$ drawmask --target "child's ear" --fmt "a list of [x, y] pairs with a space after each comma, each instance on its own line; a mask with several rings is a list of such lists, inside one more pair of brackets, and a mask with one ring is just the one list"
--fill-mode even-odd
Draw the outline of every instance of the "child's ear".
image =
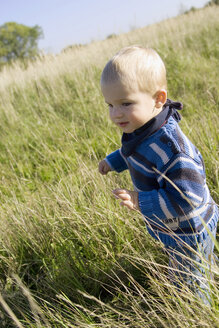
[[162, 107], [166, 102], [167, 98], [167, 91], [165, 90], [162, 90], [158, 91], [155, 95], [155, 107], [158, 108]]

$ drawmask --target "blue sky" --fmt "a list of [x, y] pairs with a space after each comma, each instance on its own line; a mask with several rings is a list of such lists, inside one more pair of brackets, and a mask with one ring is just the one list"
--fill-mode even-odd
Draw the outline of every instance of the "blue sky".
[[39, 41], [39, 48], [47, 52], [57, 53], [67, 46], [73, 44], [84, 43], [88, 43], [93, 40], [98, 40], [106, 38], [110, 34], [115, 33], [117, 34], [127, 32], [134, 27], [142, 27], [179, 14], [181, 8], [188, 9], [192, 6], [199, 8], [208, 2], [207, 0], [107, 0], [12, 0], [0, 0], [0, 25], [10, 21], [15, 21], [15, 22], [30, 26], [38, 25], [42, 27], [44, 34], [44, 38]]

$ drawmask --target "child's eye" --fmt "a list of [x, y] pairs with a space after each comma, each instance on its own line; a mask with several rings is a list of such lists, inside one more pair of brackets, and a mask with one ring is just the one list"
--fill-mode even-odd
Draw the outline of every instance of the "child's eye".
[[130, 102], [126, 102], [122, 104], [123, 106], [127, 107], [131, 105], [131, 103]]

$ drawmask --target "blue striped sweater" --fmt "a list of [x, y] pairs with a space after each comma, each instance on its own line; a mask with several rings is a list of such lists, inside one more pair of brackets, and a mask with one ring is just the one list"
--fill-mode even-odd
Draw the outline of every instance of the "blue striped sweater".
[[141, 142], [136, 148], [132, 155], [125, 157], [119, 149], [109, 155], [105, 158], [111, 169], [120, 172], [129, 169], [134, 188], [138, 192], [140, 209], [144, 217], [149, 233], [155, 238], [161, 241], [167, 246], [177, 246], [179, 241], [192, 245], [201, 242], [206, 238], [208, 229], [211, 231], [216, 227], [219, 215], [217, 206], [211, 197], [206, 182], [204, 163], [201, 154], [181, 130], [177, 122], [171, 116], [167, 123], [156, 132]]

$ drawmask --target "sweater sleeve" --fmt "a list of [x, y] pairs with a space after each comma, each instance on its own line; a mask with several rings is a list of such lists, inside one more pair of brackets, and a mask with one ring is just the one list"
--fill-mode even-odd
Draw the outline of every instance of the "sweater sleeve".
[[125, 159], [121, 152], [121, 149], [119, 149], [106, 156], [105, 161], [107, 162], [111, 169], [117, 172], [121, 172], [127, 169], [128, 169], [128, 167]]
[[187, 215], [187, 214], [202, 204], [205, 192], [205, 175], [202, 161], [198, 162], [184, 154], [179, 154], [172, 159], [161, 169], [159, 171], [155, 169], [157, 174], [157, 178], [160, 188], [149, 191], [145, 191], [139, 192], [139, 206], [143, 215], [152, 218], [156, 217], [160, 219], [173, 218]]

